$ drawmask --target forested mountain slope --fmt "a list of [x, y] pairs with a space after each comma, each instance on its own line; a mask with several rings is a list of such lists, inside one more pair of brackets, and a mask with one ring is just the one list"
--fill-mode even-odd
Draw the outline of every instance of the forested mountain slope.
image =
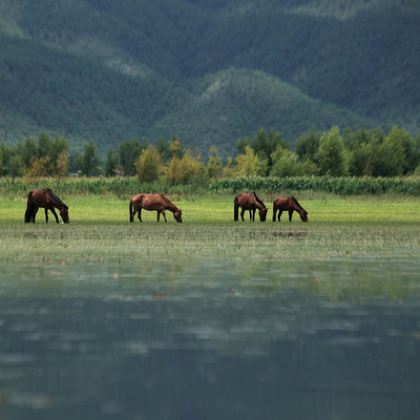
[[311, 128], [324, 129], [331, 125], [346, 127], [399, 124], [417, 133], [420, 126], [420, 85], [418, 77], [420, 66], [420, 3], [414, 0], [358, 0], [351, 2], [340, 0], [262, 0], [258, 2], [243, 0], [121, 0], [117, 2], [110, 0], [0, 0], [0, 138], [9, 142], [44, 131], [66, 136], [74, 145], [92, 140], [103, 146], [134, 138], [153, 141], [178, 135], [187, 145], [204, 149], [212, 143], [228, 149], [240, 136], [252, 135], [259, 127], [281, 131], [290, 142], [296, 135]]

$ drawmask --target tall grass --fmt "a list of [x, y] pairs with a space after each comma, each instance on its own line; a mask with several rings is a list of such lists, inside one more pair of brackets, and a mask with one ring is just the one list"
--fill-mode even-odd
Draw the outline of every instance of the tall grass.
[[226, 191], [235, 192], [247, 190], [260, 190], [269, 192], [288, 191], [303, 191], [307, 190], [332, 193], [343, 195], [374, 194], [382, 194], [387, 192], [408, 194], [417, 196], [420, 195], [420, 177], [388, 178], [380, 177], [376, 178], [368, 177], [318, 177], [312, 176], [310, 177], [263, 178], [263, 177], [216, 180], [210, 182], [209, 187], [209, 191]]
[[187, 194], [201, 192], [207, 190], [207, 186], [187, 185], [173, 185], [159, 181], [151, 183], [140, 183], [136, 177], [78, 177], [56, 178], [49, 177], [45, 178], [30, 179], [20, 178], [8, 178], [4, 177], [0, 179], [0, 193], [11, 194], [25, 193], [34, 188], [50, 188], [58, 193], [65, 194], [91, 194], [96, 195], [113, 194], [119, 197], [126, 197], [141, 192], [154, 192]]
[[108, 193], [121, 197], [125, 197], [140, 192], [157, 192], [183, 194], [193, 194], [207, 192], [226, 192], [233, 193], [241, 191], [263, 191], [271, 193], [293, 191], [309, 191], [333, 193], [343, 195], [379, 194], [388, 193], [398, 193], [416, 196], [420, 196], [420, 177], [400, 177], [388, 178], [381, 177], [375, 178], [369, 177], [307, 177], [287, 177], [283, 178], [263, 177], [225, 179], [213, 180], [204, 184], [181, 184], [173, 185], [163, 181], [159, 181], [151, 183], [140, 183], [136, 177], [113, 177], [109, 178], [97, 177], [40, 178], [36, 179], [14, 178], [0, 178], [0, 193], [13, 194], [25, 193], [33, 188], [48, 187], [61, 194], [87, 194], [100, 195]]

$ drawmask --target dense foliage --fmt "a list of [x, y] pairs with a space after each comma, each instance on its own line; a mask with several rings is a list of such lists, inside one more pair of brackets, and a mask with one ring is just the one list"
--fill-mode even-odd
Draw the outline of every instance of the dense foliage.
[[90, 141], [102, 152], [129, 139], [148, 139], [152, 142], [178, 135], [192, 150], [198, 145], [202, 152], [216, 144], [223, 153], [231, 153], [236, 139], [241, 138], [261, 127], [282, 132], [290, 145], [298, 134], [311, 129], [324, 132], [333, 124], [341, 128], [362, 126], [367, 127], [401, 125], [414, 134], [419, 130], [420, 86], [417, 81], [420, 64], [420, 3], [414, 0], [359, 0], [347, 3], [342, 0], [319, 1], [301, 0], [248, 2], [243, 0], [168, 0], [146, 1], [77, 0], [57, 1], [0, 0], [0, 138], [11, 145], [26, 135], [38, 136], [41, 132], [68, 138], [73, 149]]
[[[74, 190], [79, 192], [129, 194], [139, 191], [167, 191], [228, 190], [234, 192], [242, 190], [264, 190], [268, 191], [307, 190], [325, 191], [343, 194], [379, 193], [391, 191], [419, 195], [420, 191], [420, 138], [415, 138], [403, 129], [395, 127], [386, 133], [379, 129], [347, 131], [342, 133], [336, 126], [325, 132], [307, 132], [298, 137], [296, 150], [291, 150], [278, 132], [259, 130], [254, 137], [241, 139], [237, 144], [237, 153], [230, 157], [221, 158], [216, 147], [212, 147], [205, 159], [186, 148], [178, 138], [160, 142], [158, 146], [131, 141], [125, 142], [116, 150], [110, 149], [106, 156], [106, 162], [101, 160], [93, 143], [86, 144], [82, 152], [70, 153], [67, 141], [62, 138], [51, 138], [44, 134], [36, 141], [29, 138], [14, 147], [0, 145], [0, 162], [1, 188], [5, 191], [25, 191], [32, 186], [51, 186], [70, 192]], [[106, 175], [101, 178], [91, 178], [98, 175]]]
[[286, 177], [315, 175], [336, 177], [345, 176], [400, 176], [420, 173], [420, 137], [415, 138], [408, 131], [394, 126], [388, 133], [378, 129], [364, 129], [340, 131], [336, 126], [324, 132], [307, 132], [299, 136], [296, 141], [296, 150], [292, 150], [284, 140], [280, 133], [261, 129], [253, 137], [240, 139], [236, 145], [237, 153], [229, 157], [220, 157], [217, 147], [211, 147], [207, 156], [202, 158], [183, 145], [180, 139], [175, 137], [170, 141], [161, 140], [157, 146], [133, 140], [122, 143], [116, 150], [109, 148], [105, 161], [101, 160], [93, 143], [87, 143], [82, 152], [70, 153], [68, 142], [62, 138], [51, 138], [45, 134], [40, 135], [37, 141], [29, 137], [14, 147], [0, 144], [0, 176], [35, 178], [49, 176], [62, 177], [69, 174], [91, 176], [103, 175], [138, 176], [140, 182], [155, 182], [163, 179], [170, 184], [197, 184], [204, 185], [209, 179], [244, 177]]

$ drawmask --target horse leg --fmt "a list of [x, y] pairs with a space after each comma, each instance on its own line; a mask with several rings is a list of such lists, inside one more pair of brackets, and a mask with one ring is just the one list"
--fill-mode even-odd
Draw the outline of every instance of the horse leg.
[[24, 219], [25, 223], [30, 223], [32, 221], [33, 207], [31, 206], [27, 206]]
[[55, 217], [57, 225], [58, 223], [59, 225], [59, 219], [57, 214], [54, 208], [51, 208], [50, 210], [53, 214]]
[[293, 222], [292, 221], [293, 210], [288, 210], [289, 218], [289, 222]]
[[37, 207], [33, 207], [33, 211], [31, 217], [32, 224], [33, 223], [35, 223], [36, 214], [37, 214], [39, 208]]
[[165, 223], [167, 223], [167, 220], [165, 211], [163, 209], [162, 213]]
[[275, 222], [276, 222], [276, 216], [277, 210], [274, 206], [273, 208], [273, 212], [272, 221]]
[[[141, 206], [137, 211], [138, 215], [138, 218], [140, 222], [142, 222], [142, 218], [141, 216], [142, 210]], [[135, 213], [134, 211], [133, 218]]]
[[48, 209], [47, 208], [43, 209], [45, 210], [45, 218], [47, 224], [48, 222]]
[[244, 217], [245, 209], [242, 209], [241, 207], [241, 219], [244, 223]]
[[278, 215], [278, 221], [280, 222], [281, 215], [283, 211], [281, 210], [279, 210]]
[[160, 212], [161, 211], [157, 210], [157, 222], [160, 222]]
[[252, 222], [254, 222], [255, 221], [255, 217], [256, 209], [253, 209], [252, 212]]
[[133, 210], [133, 206], [131, 202], [129, 204], [129, 221], [132, 222], [134, 221], [134, 217], [136, 212], [137, 211]]

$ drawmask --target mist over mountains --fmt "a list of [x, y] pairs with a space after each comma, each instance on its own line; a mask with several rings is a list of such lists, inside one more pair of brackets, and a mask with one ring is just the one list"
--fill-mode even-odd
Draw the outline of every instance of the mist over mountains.
[[239, 137], [252, 135], [260, 128], [278, 130], [292, 143], [296, 136], [309, 129], [325, 130], [334, 125], [344, 128], [400, 125], [417, 134], [420, 130], [420, 30], [420, 3], [416, 0], [262, 0], [257, 2], [244, 0], [93, 0], [0, 0], [0, 140], [14, 143], [25, 137], [45, 132], [66, 137], [75, 147], [86, 141], [93, 141], [103, 148], [130, 139], [156, 140], [177, 136], [190, 147], [205, 150], [212, 144], [228, 151]]

